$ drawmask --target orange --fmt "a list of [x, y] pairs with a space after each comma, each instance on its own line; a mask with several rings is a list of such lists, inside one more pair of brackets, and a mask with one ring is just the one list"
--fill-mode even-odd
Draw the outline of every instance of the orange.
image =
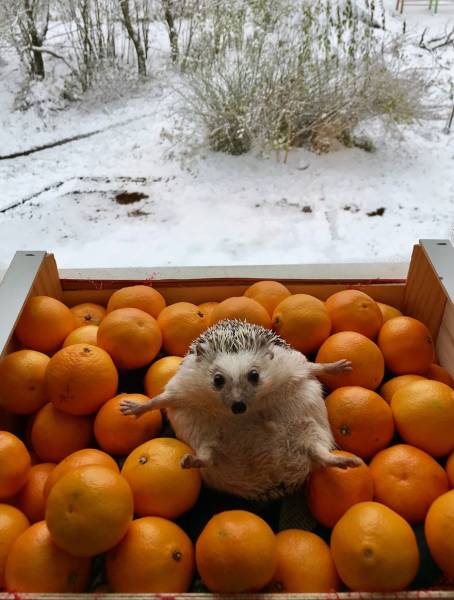
[[383, 450], [375, 455], [370, 464], [370, 470], [373, 477], [375, 490], [375, 499], [392, 509], [413, 525], [423, 521], [430, 506], [437, 497], [448, 491], [449, 485], [447, 476], [443, 468], [429, 455], [415, 447], [403, 444], [399, 444]]
[[231, 297], [219, 303], [214, 309], [211, 315], [211, 322], [212, 324], [225, 319], [236, 319], [254, 324], [260, 325], [266, 328], [271, 328], [271, 319], [269, 313], [260, 303], [253, 299], [245, 296], [240, 296], [236, 297]]
[[162, 424], [162, 419], [160, 410], [149, 411], [137, 418], [133, 415], [125, 416], [120, 409], [120, 401], [125, 398], [141, 403], [149, 402], [149, 398], [141, 394], [120, 394], [110, 400], [102, 406], [95, 419], [94, 426], [95, 437], [100, 447], [108, 453], [118, 455], [126, 455], [143, 443], [155, 437], [159, 434]]
[[340, 583], [328, 545], [318, 536], [310, 532], [297, 529], [289, 529], [280, 532], [276, 535], [277, 549], [277, 566], [269, 587], [271, 592], [298, 593], [319, 593], [339, 590]]
[[275, 309], [272, 316], [272, 326], [276, 333], [280, 336], [296, 349], [306, 354], [316, 351], [323, 342], [327, 339], [330, 334], [331, 328], [331, 322], [327, 311], [323, 302], [313, 296], [305, 294], [295, 294], [280, 302]]
[[218, 302], [205, 302], [203, 303], [198, 305], [199, 310], [203, 313], [205, 314], [208, 323], [211, 323], [211, 318], [214, 308], [220, 303]]
[[100, 323], [106, 315], [106, 311], [105, 307], [99, 304], [87, 302], [73, 306], [70, 309], [75, 319], [75, 327], [77, 328], [89, 325], [99, 325]]
[[358, 290], [343, 290], [332, 295], [324, 302], [332, 323], [332, 333], [336, 333], [342, 331], [355, 331], [364, 335], [369, 338], [374, 338], [378, 333], [383, 323], [383, 317], [380, 309], [376, 302], [368, 295]]
[[92, 436], [92, 418], [87, 416], [78, 416], [65, 413], [56, 409], [52, 403], [48, 403], [36, 414], [31, 427], [31, 444], [33, 449], [41, 460], [41, 461], [58, 463], [71, 453], [86, 447], [89, 443]]
[[46, 354], [32, 350], [19, 350], [8, 355], [0, 361], [0, 403], [6, 410], [20, 414], [30, 414], [37, 411], [46, 401], [44, 379], [46, 369], [50, 359]]
[[409, 383], [412, 383], [416, 381], [420, 381], [425, 379], [425, 377], [418, 375], [402, 375], [400, 376], [394, 377], [382, 385], [379, 390], [379, 394], [383, 397], [388, 404], [390, 404], [393, 396], [396, 391]]
[[139, 446], [129, 454], [122, 468], [122, 474], [129, 483], [133, 492], [135, 513], [141, 516], [159, 516], [170, 519], [176, 518], [191, 508], [197, 501], [201, 486], [201, 476], [198, 469], [182, 469], [180, 462], [184, 455], [192, 452], [191, 448], [179, 440], [171, 438], [156, 438]]
[[76, 326], [74, 317], [70, 309], [61, 302], [51, 297], [45, 296], [34, 296], [28, 300], [22, 312], [19, 320], [16, 326], [15, 334], [20, 343], [27, 348], [45, 353], [53, 353], [60, 348], [65, 338]]
[[454, 490], [451, 490], [436, 499], [430, 507], [425, 520], [425, 535], [432, 557], [448, 578], [454, 578]]
[[46, 501], [49, 494], [55, 483], [64, 475], [68, 472], [81, 466], [92, 465], [104, 466], [113, 470], [114, 472], [119, 473], [119, 468], [114, 459], [102, 450], [91, 448], [85, 448], [69, 455], [57, 465], [48, 478], [43, 490]]
[[433, 456], [438, 457], [446, 455], [454, 449], [454, 390], [445, 384], [437, 381], [425, 380], [408, 384], [396, 392], [393, 396], [391, 403], [396, 428], [404, 441], [423, 450]]
[[60, 410], [75, 415], [86, 415], [97, 411], [102, 404], [115, 395], [118, 383], [118, 374], [114, 364], [108, 353], [101, 348], [87, 344], [74, 344], [59, 351], [51, 358], [46, 373], [46, 387], [49, 400]]
[[272, 317], [274, 311], [278, 304], [287, 298], [291, 296], [291, 293], [281, 282], [264, 280], [255, 283], [248, 287], [244, 293], [244, 296], [254, 299], [265, 308], [271, 317]]
[[45, 522], [41, 521], [33, 525], [20, 535], [14, 543], [8, 556], [5, 573], [6, 587], [9, 591], [23, 593], [79, 593], [85, 591], [89, 581], [91, 563], [90, 559], [74, 557], [58, 547], [52, 539]]
[[425, 374], [424, 374], [426, 378], [439, 381], [454, 388], [454, 380], [448, 370], [438, 364], [432, 363], [429, 367]]
[[402, 312], [393, 306], [379, 302], [376, 303], [379, 307], [382, 314], [383, 319], [383, 323], [394, 317], [403, 316]]
[[17, 493], [27, 480], [31, 465], [31, 461], [29, 453], [23, 442], [12, 433], [4, 431], [0, 431], [0, 500], [8, 499]]
[[78, 344], [82, 343], [97, 346], [97, 339], [98, 325], [85, 325], [87, 326], [82, 326], [75, 329], [66, 337], [63, 343], [63, 348], [74, 344]]
[[196, 541], [196, 565], [203, 582], [211, 592], [220, 593], [232, 593], [255, 592], [260, 590], [270, 582], [277, 568], [277, 546], [276, 537], [267, 523], [255, 514], [241, 510], [231, 510], [216, 514], [208, 522]]
[[168, 382], [175, 374], [179, 367], [183, 359], [179, 356], [167, 356], [154, 362], [147, 371], [145, 376], [144, 385], [146, 394], [151, 398], [155, 397], [161, 393]]
[[[367, 465], [363, 464], [355, 468], [343, 469], [336, 467], [321, 467], [314, 470], [311, 474], [308, 481], [308, 503], [312, 514], [317, 521], [326, 527], [332, 528], [335, 524], [346, 511], [351, 506], [359, 502], [373, 500], [374, 489], [372, 476]], [[344, 451], [335, 451], [332, 453], [347, 456], [352, 456], [352, 454]]]
[[141, 285], [135, 285], [122, 288], [114, 292], [108, 301], [107, 310], [108, 313], [121, 308], [134, 308], [139, 309], [147, 313], [156, 319], [160, 312], [165, 308], [166, 304], [164, 297], [155, 289], [149, 286]]
[[380, 385], [384, 374], [384, 361], [382, 353], [376, 344], [368, 338], [357, 332], [340, 332], [331, 336], [321, 345], [316, 357], [316, 362], [321, 363], [335, 362], [342, 359], [349, 359], [352, 364], [352, 370], [336, 373], [320, 374], [319, 379], [331, 390], [344, 386], [359, 386], [374, 390]]
[[447, 462], [446, 463], [446, 467], [445, 467], [449, 482], [451, 487], [454, 488], [454, 451], [453, 451], [448, 458]]
[[158, 318], [158, 324], [162, 332], [163, 343], [162, 341], [163, 350], [169, 355], [184, 356], [192, 342], [202, 333], [206, 330], [209, 325], [209, 321], [207, 315], [200, 310], [196, 305], [186, 302], [178, 302], [168, 306], [162, 310]]
[[184, 531], [175, 523], [159, 517], [145, 517], [133, 521], [130, 526], [126, 535], [117, 547], [110, 551], [107, 556], [106, 567], [108, 581], [113, 591], [119, 593], [184, 593], [188, 591], [192, 580], [194, 569], [194, 550], [192, 542]]
[[405, 374], [423, 374], [429, 369], [434, 357], [433, 341], [429, 331], [423, 323], [411, 317], [403, 316], [390, 319], [381, 328], [378, 339], [378, 344], [383, 354], [387, 368], [392, 372], [398, 375]]
[[121, 308], [110, 312], [100, 325], [98, 331], [98, 345], [109, 353], [119, 369], [134, 369], [142, 367], [151, 362], [159, 352], [162, 342], [162, 337], [160, 329], [156, 320], [146, 312], [135, 308]]
[[101, 465], [85, 465], [72, 470], [63, 475], [53, 486], [48, 496], [46, 512], [46, 521], [53, 539], [58, 546], [76, 556], [93, 556], [109, 550], [119, 543], [126, 533], [133, 517], [133, 499], [131, 490], [126, 480], [112, 469]]
[[399, 515], [384, 505], [374, 502], [362, 502], [351, 507], [336, 524], [331, 534], [331, 551], [338, 574], [344, 583], [353, 591], [372, 592], [390, 592], [404, 590], [414, 579], [419, 567], [419, 553], [415, 535], [409, 524]]
[[4, 574], [5, 566], [8, 554], [14, 542], [29, 526], [29, 522], [26, 516], [18, 509], [7, 504], [0, 504], [0, 590], [5, 587]]
[[45, 511], [45, 505], [44, 488], [49, 477], [56, 466], [54, 463], [41, 463], [32, 466], [29, 472], [27, 481], [20, 491], [15, 500], [16, 505], [27, 517], [31, 523], [43, 520]]
[[394, 432], [393, 416], [390, 406], [376, 393], [368, 389], [357, 386], [345, 386], [337, 389], [327, 396], [326, 405], [330, 426], [336, 442], [342, 449], [353, 453], [364, 459], [371, 457], [377, 452], [385, 447], [391, 442]]

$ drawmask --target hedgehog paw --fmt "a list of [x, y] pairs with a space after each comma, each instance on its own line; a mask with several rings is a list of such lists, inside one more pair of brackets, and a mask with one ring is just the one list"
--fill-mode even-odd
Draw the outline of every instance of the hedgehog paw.
[[357, 456], [349, 456], [333, 455], [333, 461], [328, 465], [330, 466], [340, 468], [342, 469], [353, 468], [360, 466], [365, 463]]
[[146, 405], [133, 401], [125, 399], [120, 401], [120, 410], [124, 416], [132, 415], [138, 417], [142, 414], [147, 411]]
[[328, 368], [327, 371], [334, 373], [349, 371], [352, 371], [352, 364], [350, 360], [346, 359], [343, 359], [333, 363], [330, 363]]

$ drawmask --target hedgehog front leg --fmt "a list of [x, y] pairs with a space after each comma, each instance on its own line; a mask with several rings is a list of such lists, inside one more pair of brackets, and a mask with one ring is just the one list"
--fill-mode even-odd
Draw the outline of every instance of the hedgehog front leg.
[[329, 467], [337, 467], [343, 469], [360, 466], [363, 462], [358, 456], [345, 456], [333, 454], [323, 446], [316, 444], [310, 448], [308, 454], [312, 461], [316, 466]]
[[307, 363], [311, 373], [316, 376], [320, 374], [327, 373], [338, 373], [352, 370], [352, 364], [350, 360], [346, 359], [344, 359], [331, 363]]
[[147, 402], [141, 403], [125, 398], [120, 401], [120, 409], [123, 415], [133, 415], [138, 417], [147, 412], [153, 410], [170, 407], [172, 403], [172, 396], [164, 391], [163, 393], [151, 399]]
[[305, 423], [304, 440], [304, 449], [314, 466], [335, 467], [344, 468], [355, 467], [362, 464], [362, 460], [355, 456], [348, 456], [336, 455], [331, 452], [334, 448], [334, 441], [330, 429], [324, 405], [320, 404], [314, 412], [313, 417]]

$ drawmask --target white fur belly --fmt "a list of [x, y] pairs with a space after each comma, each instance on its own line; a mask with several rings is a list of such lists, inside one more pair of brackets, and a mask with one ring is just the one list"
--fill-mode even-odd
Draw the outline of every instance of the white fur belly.
[[246, 418], [239, 416], [231, 418], [222, 416], [218, 418], [201, 413], [197, 415], [175, 409], [168, 409], [168, 416], [178, 438], [190, 445], [196, 454], [203, 444], [212, 444], [215, 449], [216, 466], [201, 469], [202, 476], [207, 485], [222, 491], [250, 499], [276, 498], [293, 491], [304, 483], [311, 466], [309, 459], [295, 442], [294, 435], [285, 424], [272, 427], [267, 426], [259, 415], [251, 415]]

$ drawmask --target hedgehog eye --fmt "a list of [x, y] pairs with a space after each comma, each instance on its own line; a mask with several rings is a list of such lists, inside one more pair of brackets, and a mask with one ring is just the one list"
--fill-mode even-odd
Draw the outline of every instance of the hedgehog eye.
[[221, 389], [225, 383], [225, 379], [223, 375], [219, 373], [216, 373], [213, 380], [214, 386], [217, 389]]
[[254, 369], [247, 374], [247, 378], [250, 383], [257, 384], [259, 380], [259, 373]]

